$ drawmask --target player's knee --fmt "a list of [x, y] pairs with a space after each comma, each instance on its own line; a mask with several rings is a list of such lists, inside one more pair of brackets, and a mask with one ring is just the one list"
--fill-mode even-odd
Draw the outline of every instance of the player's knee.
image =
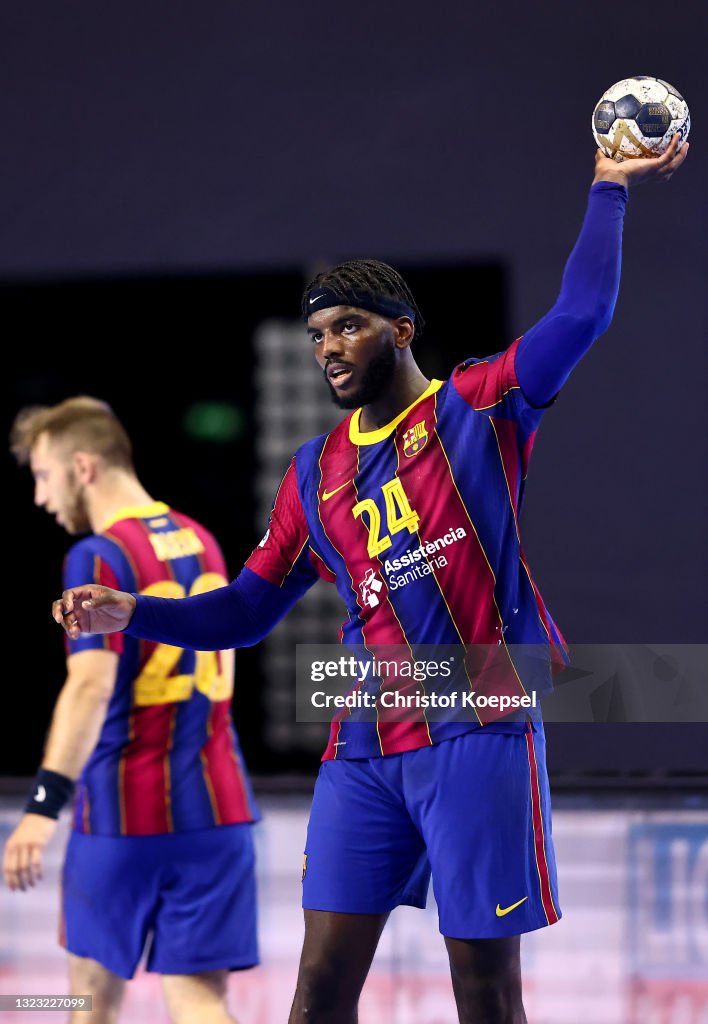
[[[125, 983], [124, 979], [114, 974], [97, 961], [70, 954], [69, 965], [71, 994], [76, 996], [90, 994], [92, 998], [92, 1012], [90, 1019], [98, 1024], [111, 1024], [118, 1019]], [[87, 1016], [86, 1011], [78, 1011], [70, 1016], [71, 1024], [85, 1024]]]
[[236, 1024], [236, 1018], [230, 1014], [225, 1004], [195, 1004], [183, 1003], [176, 1007], [170, 1007], [169, 1013], [172, 1024], [193, 1024], [197, 1021], [201, 1024]]
[[352, 978], [350, 966], [345, 959], [332, 955], [302, 961], [300, 965], [297, 984], [296, 1002], [308, 1021], [316, 1024], [318, 1018], [338, 1009], [343, 1022], [346, 1018], [347, 1012], [353, 1013], [357, 1005], [360, 986], [358, 979]]
[[193, 1024], [196, 1020], [202, 1024], [231, 1024], [235, 1019], [228, 1011], [227, 1002], [228, 976], [225, 970], [191, 975], [162, 975], [163, 988], [171, 1021], [175, 1024]]
[[[493, 1024], [516, 1024], [525, 1021], [523, 1005], [520, 973], [516, 964], [510, 961], [504, 961], [484, 971], [471, 971], [451, 963], [453, 986], [459, 1003], [469, 1014], [469, 1021], [485, 1020]], [[461, 1020], [467, 1020], [467, 1016], [462, 1015]]]
[[517, 991], [516, 986], [507, 984], [502, 977], [467, 979], [456, 979], [456, 989], [464, 994], [466, 1004], [474, 1008], [476, 1014], [482, 1015], [480, 1019], [501, 1024], [514, 1019], [510, 1014], [520, 1003], [520, 991]]

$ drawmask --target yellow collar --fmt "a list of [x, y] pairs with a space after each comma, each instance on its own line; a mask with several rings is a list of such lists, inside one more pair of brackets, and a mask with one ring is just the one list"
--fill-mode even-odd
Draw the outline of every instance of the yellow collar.
[[436, 392], [442, 387], [443, 381], [433, 379], [423, 394], [391, 421], [382, 427], [373, 431], [363, 432], [358, 428], [362, 409], [357, 409], [352, 416], [349, 425], [349, 438], [352, 443], [360, 445], [368, 445], [377, 443], [390, 435], [396, 427], [409, 413], [416, 405]]
[[154, 502], [150, 504], [142, 506], [125, 507], [119, 510], [106, 521], [99, 532], [104, 532], [109, 529], [119, 521], [128, 518], [151, 518], [155, 516], [163, 515], [169, 512], [169, 506], [162, 502]]

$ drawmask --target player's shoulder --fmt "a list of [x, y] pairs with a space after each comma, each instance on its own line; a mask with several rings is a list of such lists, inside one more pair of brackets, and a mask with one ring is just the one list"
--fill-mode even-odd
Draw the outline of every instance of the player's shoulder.
[[474, 381], [480, 381], [488, 377], [497, 377], [501, 375], [508, 377], [514, 376], [515, 358], [520, 338], [518, 338], [506, 348], [486, 355], [480, 355], [470, 356], [455, 366], [450, 377], [450, 382], [456, 386], [463, 384], [469, 386]]
[[74, 561], [88, 558], [99, 557], [105, 557], [107, 553], [118, 549], [118, 545], [109, 535], [101, 533], [91, 533], [74, 542], [69, 549], [66, 558]]
[[483, 372], [500, 361], [514, 357], [516, 350], [521, 339], [519, 337], [506, 348], [489, 354], [470, 356], [455, 366], [451, 375], [452, 378], [469, 370], [475, 369], [478, 373]]
[[65, 586], [73, 585], [95, 579], [101, 570], [100, 565], [108, 566], [116, 576], [121, 576], [129, 570], [124, 553], [118, 544], [107, 535], [94, 533], [85, 536], [73, 543], [65, 556], [63, 570]]
[[291, 466], [293, 463], [297, 471], [318, 460], [328, 436], [326, 433], [314, 437], [305, 442], [298, 447], [293, 456]]
[[352, 446], [349, 437], [350, 415], [329, 432], [320, 434], [308, 440], [296, 450], [283, 482], [289, 492], [297, 491], [301, 503], [307, 505], [312, 495], [316, 493], [321, 479], [321, 462], [324, 454], [329, 459], [337, 457], [338, 452], [350, 451]]
[[295, 453], [294, 462], [298, 468], [302, 465], [308, 465], [313, 461], [317, 462], [326, 446], [328, 454], [340, 448], [351, 447], [349, 428], [353, 413], [346, 417], [330, 431], [313, 437], [300, 446]]
[[[450, 379], [451, 388], [449, 394], [461, 399], [474, 410], [484, 412], [500, 407], [502, 402], [513, 403], [518, 383], [516, 375], [515, 360], [519, 338], [506, 349], [482, 356], [470, 356], [455, 367]], [[456, 406], [458, 401], [452, 401], [452, 405]]]

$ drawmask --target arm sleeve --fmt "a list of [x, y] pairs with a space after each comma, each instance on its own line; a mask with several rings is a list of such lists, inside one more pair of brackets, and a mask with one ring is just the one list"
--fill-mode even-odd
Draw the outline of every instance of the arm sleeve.
[[137, 605], [130, 623], [124, 632], [131, 636], [195, 650], [220, 650], [254, 645], [266, 636], [310, 586], [301, 576], [291, 575], [282, 587], [272, 584], [244, 566], [238, 578], [229, 585], [198, 596], [181, 599], [171, 599], [136, 595]]
[[557, 394], [573, 369], [592, 344], [608, 327], [612, 317], [619, 289], [623, 221], [628, 194], [624, 186], [610, 182], [599, 182], [592, 186], [585, 218], [576, 244], [567, 262], [558, 299], [550, 311], [520, 339], [516, 355], [515, 368], [519, 385], [529, 403], [537, 408], [548, 405]]
[[196, 650], [218, 650], [254, 645], [266, 636], [304, 593], [320, 578], [310, 556], [309, 531], [298, 488], [294, 458], [277, 493], [265, 537], [249, 558], [239, 577], [229, 585], [199, 596], [181, 599], [169, 599], [136, 595], [137, 607], [125, 632], [133, 636]]

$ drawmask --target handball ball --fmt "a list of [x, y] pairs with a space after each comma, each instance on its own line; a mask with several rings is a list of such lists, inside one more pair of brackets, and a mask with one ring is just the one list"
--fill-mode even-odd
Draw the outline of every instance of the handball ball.
[[690, 117], [687, 103], [674, 87], [661, 79], [645, 76], [638, 76], [620, 81], [607, 90], [596, 105], [592, 119], [592, 129], [597, 145], [606, 155], [618, 162], [628, 159], [659, 156], [665, 151], [675, 133], [680, 133], [682, 142], [687, 138], [690, 128]]

